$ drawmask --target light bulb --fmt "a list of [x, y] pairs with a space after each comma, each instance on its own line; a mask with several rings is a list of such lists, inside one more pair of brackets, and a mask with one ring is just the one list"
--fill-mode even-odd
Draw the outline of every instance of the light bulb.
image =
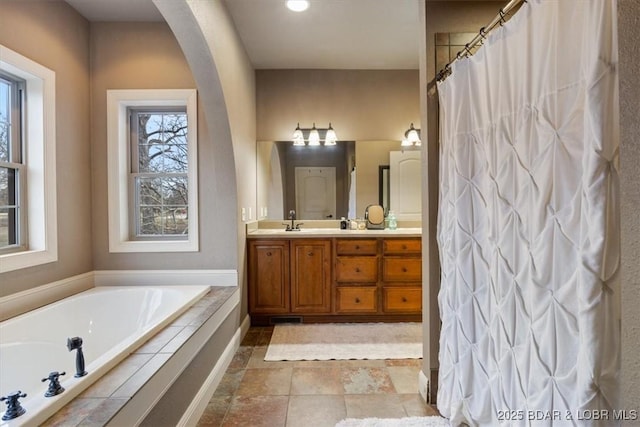
[[309, 135], [309, 146], [316, 146], [320, 145], [320, 138], [319, 133], [315, 126], [315, 123], [314, 123]]
[[299, 122], [292, 136], [293, 145], [296, 146], [301, 146], [305, 145], [304, 142], [304, 137], [302, 131], [299, 126]]
[[336, 145], [337, 140], [337, 136], [334, 129], [332, 128], [331, 123], [329, 123], [329, 127], [326, 133], [325, 138], [325, 146], [330, 145]]
[[291, 10], [297, 12], [301, 12], [306, 10], [309, 6], [309, 2], [306, 0], [288, 0], [286, 3], [287, 7]]

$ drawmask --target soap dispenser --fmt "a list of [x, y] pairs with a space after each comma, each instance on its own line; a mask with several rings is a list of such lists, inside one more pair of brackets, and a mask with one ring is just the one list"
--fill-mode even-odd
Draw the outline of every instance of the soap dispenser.
[[397, 228], [397, 222], [395, 214], [394, 215], [393, 211], [389, 211], [389, 213], [387, 217], [388, 223], [388, 228], [391, 230], [396, 230]]

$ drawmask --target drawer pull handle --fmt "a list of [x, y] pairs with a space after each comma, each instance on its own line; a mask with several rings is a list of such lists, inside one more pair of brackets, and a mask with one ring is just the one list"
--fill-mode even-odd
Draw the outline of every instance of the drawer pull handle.
[[308, 255], [309, 256], [313, 256], [313, 252], [309, 252]]
[[355, 303], [360, 303], [360, 299], [356, 297], [355, 299]]
[[356, 273], [359, 273], [360, 272], [360, 268], [356, 267], [355, 270]]

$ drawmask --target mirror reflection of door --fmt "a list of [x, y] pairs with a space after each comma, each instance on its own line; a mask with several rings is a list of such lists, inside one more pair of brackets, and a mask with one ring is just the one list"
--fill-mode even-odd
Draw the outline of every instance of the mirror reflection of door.
[[420, 151], [392, 151], [390, 154], [390, 208], [395, 214], [398, 219], [407, 220], [421, 220], [421, 155]]
[[297, 217], [312, 220], [316, 220], [335, 219], [336, 205], [336, 172], [335, 167], [295, 167], [295, 186], [296, 208]]

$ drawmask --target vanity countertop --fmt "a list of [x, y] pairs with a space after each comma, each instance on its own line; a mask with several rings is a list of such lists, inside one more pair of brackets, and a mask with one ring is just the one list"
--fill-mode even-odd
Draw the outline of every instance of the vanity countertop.
[[300, 231], [285, 231], [284, 228], [258, 228], [247, 232], [247, 238], [302, 238], [325, 237], [392, 237], [396, 236], [403, 237], [418, 237], [422, 235], [422, 228], [400, 228], [393, 230], [388, 229], [380, 230], [353, 230], [349, 229], [345, 230], [333, 228], [306, 228], [302, 227]]

